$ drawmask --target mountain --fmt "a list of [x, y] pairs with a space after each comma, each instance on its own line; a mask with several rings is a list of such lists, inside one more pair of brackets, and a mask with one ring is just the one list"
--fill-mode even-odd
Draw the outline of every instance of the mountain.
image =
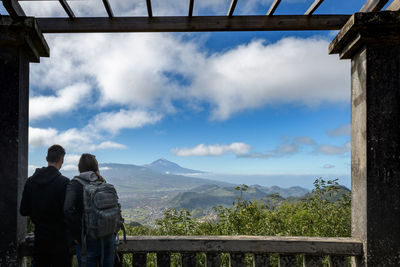
[[214, 184], [224, 186], [230, 185], [232, 184], [207, 179], [188, 177], [182, 175], [168, 174], [155, 171], [146, 166], [142, 166], [127, 164], [106, 163], [99, 165], [102, 175], [111, 183], [115, 185], [119, 193], [144, 193], [148, 192], [152, 193], [166, 191], [177, 191], [188, 190], [194, 187], [206, 184]]
[[248, 187], [246, 191], [241, 192], [237, 190], [236, 191], [234, 186], [223, 187], [216, 185], [202, 185], [188, 191], [179, 193], [169, 201], [169, 205], [174, 208], [182, 209], [183, 208], [190, 210], [199, 209], [206, 209], [220, 205], [227, 206], [231, 206], [233, 202], [241, 197], [244, 200], [250, 200], [257, 199], [261, 202], [271, 205], [274, 201], [274, 199], [296, 198], [301, 197], [309, 193], [308, 190], [300, 187], [282, 188], [276, 186], [272, 187], [264, 187], [257, 185]]
[[284, 198], [293, 197], [301, 197], [308, 193], [310, 191], [302, 187], [297, 186], [286, 188], [284, 188], [277, 186], [266, 187], [258, 185], [253, 185], [253, 187], [255, 187], [266, 194], [266, 195], [277, 194], [282, 197]]
[[173, 162], [169, 161], [165, 159], [159, 159], [149, 164], [144, 165], [144, 167], [156, 172], [170, 174], [185, 174], [204, 173], [201, 171], [184, 168]]

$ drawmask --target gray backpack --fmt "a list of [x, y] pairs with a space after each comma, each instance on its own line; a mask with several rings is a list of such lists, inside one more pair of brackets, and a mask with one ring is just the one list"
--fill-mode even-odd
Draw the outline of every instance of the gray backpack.
[[[98, 181], [92, 182], [88, 182], [75, 176], [75, 179], [83, 185], [83, 209], [82, 228], [84, 236], [89, 236], [94, 239], [97, 239], [115, 234], [117, 234], [120, 229], [124, 230], [123, 219], [121, 215], [121, 208], [118, 199], [117, 193], [113, 185], [108, 183]], [[125, 237], [125, 230], [124, 235]]]
[[[121, 207], [118, 201], [118, 195], [113, 185], [99, 181], [89, 182], [78, 177], [73, 178], [83, 185], [83, 204], [82, 227], [82, 239], [81, 262], [81, 266], [85, 267], [87, 259], [86, 256], [87, 251], [86, 240], [87, 235], [93, 239], [100, 239], [102, 248], [101, 257], [101, 263], [103, 262], [104, 252], [104, 238], [113, 234], [117, 234], [120, 229], [123, 229], [124, 240], [126, 243], [126, 233], [121, 212]], [[115, 242], [112, 239], [111, 242]]]

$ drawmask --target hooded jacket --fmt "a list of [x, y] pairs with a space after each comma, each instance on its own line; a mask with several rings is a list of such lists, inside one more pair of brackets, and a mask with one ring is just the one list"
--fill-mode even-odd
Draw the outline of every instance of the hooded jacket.
[[[72, 179], [69, 183], [67, 187], [65, 200], [64, 207], [64, 219], [66, 227], [67, 239], [70, 246], [74, 244], [74, 239], [80, 243], [81, 243], [82, 227], [83, 200], [83, 185], [75, 179]], [[98, 180], [98, 176], [92, 170], [87, 172], [83, 172], [74, 178], [79, 178], [88, 182], [92, 182]]]
[[49, 245], [53, 248], [66, 246], [65, 234], [65, 230], [63, 210], [66, 188], [70, 180], [66, 177], [62, 176], [58, 169], [53, 166], [47, 166], [49, 167], [38, 168], [32, 176], [28, 178], [24, 188], [20, 208], [21, 215], [26, 216], [30, 216], [35, 226], [35, 249], [41, 247], [45, 247]]

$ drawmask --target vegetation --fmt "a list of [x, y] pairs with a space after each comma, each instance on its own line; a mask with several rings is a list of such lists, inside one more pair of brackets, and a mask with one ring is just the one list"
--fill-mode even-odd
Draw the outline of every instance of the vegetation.
[[[238, 186], [236, 190], [240, 193], [230, 208], [219, 206], [214, 208], [216, 216], [214, 220], [204, 221], [194, 218], [188, 210], [168, 209], [162, 219], [157, 220], [156, 227], [150, 228], [142, 226], [133, 227], [127, 226], [128, 235], [250, 235], [273, 236], [309, 236], [332, 237], [350, 237], [351, 226], [350, 211], [351, 207], [350, 198], [350, 193], [339, 186], [336, 180], [328, 181], [317, 179], [314, 183], [314, 190], [302, 199], [283, 200], [279, 195], [275, 195], [272, 202], [267, 203], [243, 199], [243, 195], [249, 187], [245, 185]], [[154, 255], [149, 255], [150, 262], [148, 266], [154, 266]], [[173, 265], [178, 266], [178, 255], [174, 255]], [[227, 257], [222, 257], [223, 266], [228, 266]], [[204, 262], [203, 258], [199, 256], [199, 261]], [[129, 264], [129, 258], [126, 263]]]

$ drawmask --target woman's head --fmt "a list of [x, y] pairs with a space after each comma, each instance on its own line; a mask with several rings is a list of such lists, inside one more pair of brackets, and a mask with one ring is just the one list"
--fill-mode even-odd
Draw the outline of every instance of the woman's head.
[[78, 165], [79, 172], [81, 173], [90, 171], [94, 172], [98, 176], [98, 180], [103, 181], [101, 182], [106, 182], [104, 178], [100, 175], [98, 164], [98, 161], [97, 161], [95, 156], [91, 154], [86, 154], [86, 153], [81, 155]]
[[81, 155], [78, 165], [78, 168], [80, 173], [90, 171], [97, 172], [99, 171], [98, 164], [98, 163], [94, 155], [85, 153]]

